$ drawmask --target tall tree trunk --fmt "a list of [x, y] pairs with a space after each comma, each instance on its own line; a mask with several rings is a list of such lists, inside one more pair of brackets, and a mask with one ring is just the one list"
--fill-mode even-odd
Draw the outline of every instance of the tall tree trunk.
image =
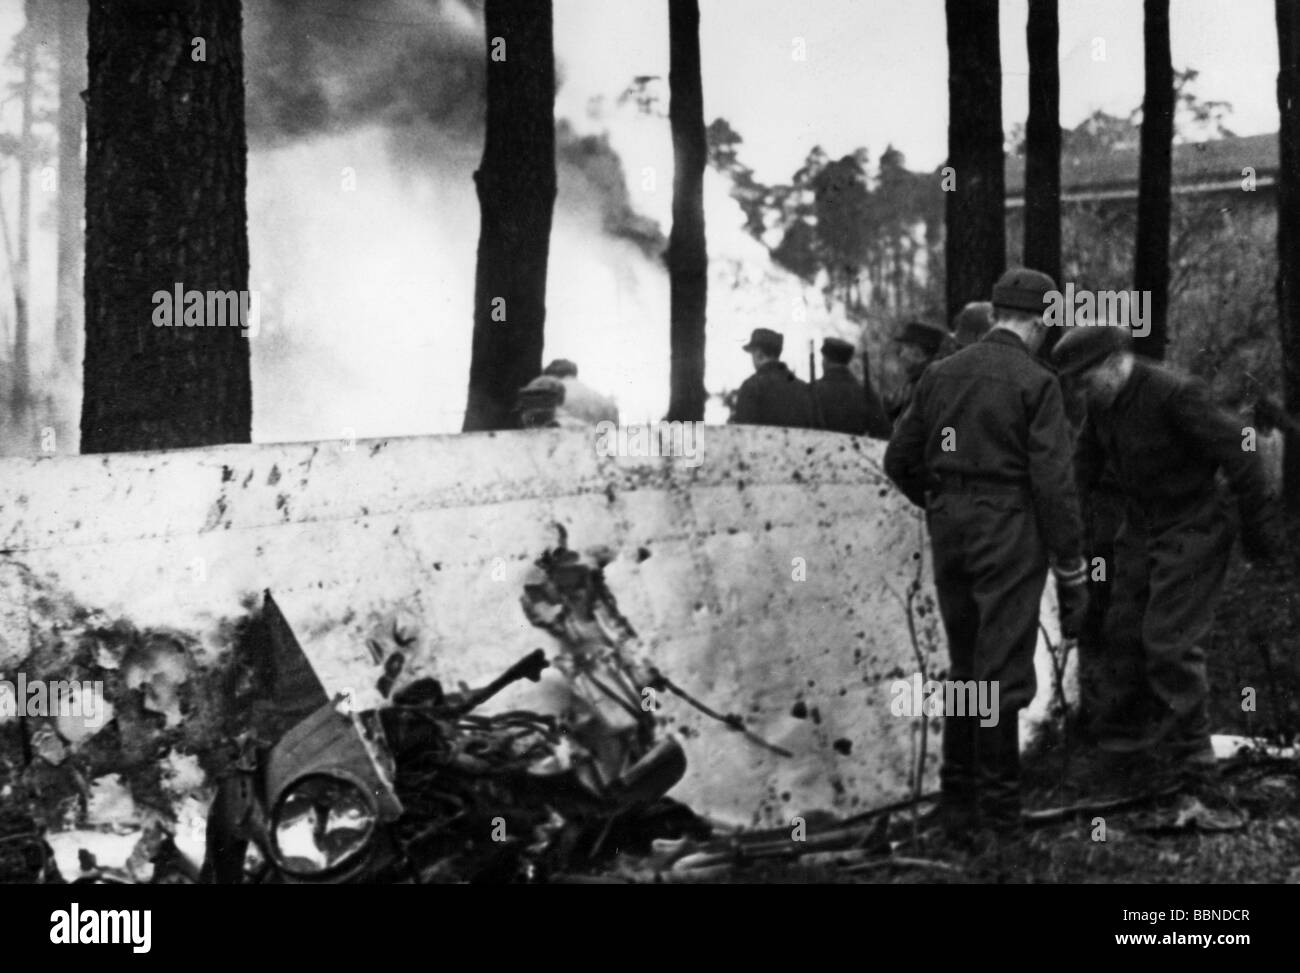
[[1005, 268], [1004, 171], [998, 7], [998, 0], [946, 0], [949, 86], [948, 159], [956, 185], [946, 195], [946, 231], [945, 253], [947, 316], [949, 323], [968, 301], [987, 300], [993, 285]]
[[[1059, 119], [1058, 0], [1029, 0], [1027, 28], [1029, 107], [1026, 129], [1024, 239], [1023, 259], [1027, 267], [1046, 273], [1062, 288], [1061, 263], [1060, 159], [1062, 138]], [[1044, 349], [1045, 354], [1060, 336], [1060, 329], [1050, 329]]]
[[23, 73], [20, 99], [21, 103], [20, 138], [18, 150], [19, 208], [16, 231], [17, 243], [16, 274], [13, 282], [15, 305], [14, 383], [11, 391], [16, 408], [25, 409], [30, 401], [30, 378], [29, 321], [31, 195], [30, 172], [32, 164], [32, 120], [37, 44], [34, 21], [34, 0], [26, 0], [25, 9], [27, 15], [23, 46]]
[[75, 363], [79, 341], [79, 304], [82, 299], [81, 277], [83, 260], [84, 176], [81, 159], [85, 111], [81, 96], [86, 80], [86, 24], [88, 9], [84, 0], [63, 0], [58, 9], [58, 155], [56, 348], [59, 361], [66, 366]]
[[[1300, 416], [1300, 5], [1293, 0], [1277, 0], [1275, 5], [1280, 57], [1277, 92], [1281, 123], [1279, 136], [1280, 148], [1277, 237], [1279, 268], [1277, 290], [1285, 408], [1292, 416]], [[1293, 433], [1288, 436], [1284, 453], [1284, 491], [1287, 508], [1300, 512], [1300, 436]]]
[[516, 391], [542, 371], [549, 243], [557, 187], [554, 118], [555, 73], [551, 0], [487, 0], [485, 14], [488, 61], [485, 147], [475, 178], [482, 217], [477, 258], [473, 337], [465, 431], [504, 429], [518, 425], [512, 412]]
[[1144, 0], [1145, 91], [1140, 139], [1140, 166], [1135, 261], [1135, 289], [1151, 294], [1152, 319], [1150, 333], [1135, 343], [1135, 351], [1157, 360], [1164, 359], [1167, 342], [1167, 320], [1171, 214], [1173, 118], [1175, 99], [1169, 28], [1169, 0]]
[[250, 341], [237, 326], [213, 327], [217, 301], [202, 301], [201, 327], [181, 324], [191, 302], [172, 308], [175, 327], [156, 326], [162, 309], [178, 288], [207, 297], [218, 292], [247, 292], [246, 161], [240, 0], [92, 0], [88, 25], [89, 99], [87, 117], [84, 395], [80, 446], [85, 453], [198, 446], [251, 440]]
[[670, 121], [674, 150], [673, 224], [666, 254], [671, 286], [671, 359], [669, 421], [703, 421], [706, 395], [704, 382], [708, 269], [703, 202], [703, 183], [707, 152], [703, 107], [698, 0], [669, 0], [670, 68]]

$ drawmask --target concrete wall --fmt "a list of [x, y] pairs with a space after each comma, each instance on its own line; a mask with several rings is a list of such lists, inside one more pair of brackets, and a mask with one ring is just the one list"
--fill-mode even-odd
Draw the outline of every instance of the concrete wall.
[[[349, 689], [362, 707], [376, 703], [378, 670], [366, 640], [390, 649], [411, 638], [403, 681], [429, 673], [448, 685], [484, 683], [529, 649], [556, 649], [550, 636], [529, 624], [520, 606], [523, 577], [564, 525], [571, 549], [608, 545], [616, 555], [605, 576], [648, 654], [671, 679], [721, 712], [744, 714], [749, 729], [795, 755], [777, 757], [669, 697], [660, 712], [666, 726], [682, 735], [691, 768], [675, 795], [700, 811], [740, 824], [774, 824], [816, 809], [845, 814], [905, 796], [915, 761], [919, 722], [890, 715], [890, 683], [919, 669], [904, 610], [909, 584], [921, 577], [915, 605], [918, 640], [932, 676], [945, 665], [920, 520], [882, 475], [880, 443], [812, 431], [707, 427], [698, 467], [678, 457], [600, 458], [587, 432], [553, 431], [261, 446], [0, 462], [0, 673], [104, 679], [115, 719], [101, 730], [64, 726], [41, 743], [49, 749], [46, 791], [66, 798], [43, 805], [69, 829], [101, 827], [76, 776], [124, 788], [139, 820], [199, 817], [215, 746], [241, 722], [228, 703], [248, 673], [230, 668], [231, 644], [269, 587], [330, 692]], [[556, 686], [508, 690], [501, 706], [546, 705]], [[142, 761], [162, 770], [133, 785], [130, 776]], [[930, 772], [937, 763], [937, 735], [930, 732]]]

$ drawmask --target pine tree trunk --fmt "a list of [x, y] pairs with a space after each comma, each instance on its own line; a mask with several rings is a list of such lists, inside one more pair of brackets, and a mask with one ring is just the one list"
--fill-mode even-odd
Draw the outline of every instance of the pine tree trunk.
[[706, 132], [704, 124], [699, 29], [699, 9], [697, 0], [669, 0], [670, 66], [670, 121], [675, 157], [673, 211], [673, 222], [667, 254], [671, 289], [670, 336], [671, 356], [669, 421], [703, 421], [706, 395], [704, 384], [708, 266], [703, 203], [703, 182], [707, 153]]
[[1005, 268], [1004, 169], [998, 12], [998, 0], [946, 0], [949, 84], [948, 158], [956, 186], [946, 194], [946, 229], [945, 252], [947, 313], [949, 323], [967, 302], [988, 299], [994, 283]]
[[[1277, 93], [1280, 116], [1280, 162], [1278, 184], [1278, 272], [1277, 291], [1285, 408], [1292, 416], [1300, 416], [1300, 5], [1293, 0], [1275, 0], [1280, 59]], [[1285, 451], [1284, 493], [1288, 509], [1300, 512], [1300, 435], [1288, 435]]]
[[1060, 180], [1061, 130], [1059, 121], [1058, 0], [1029, 0], [1027, 28], [1029, 107], [1026, 129], [1025, 169], [1024, 262], [1027, 267], [1046, 273], [1061, 287], [1061, 235]]
[[21, 111], [18, 165], [19, 191], [19, 208], [16, 231], [17, 243], [16, 273], [14, 281], [15, 309], [14, 374], [12, 396], [15, 407], [24, 411], [30, 404], [30, 310], [29, 301], [31, 277], [30, 266], [31, 179], [32, 155], [32, 119], [35, 72], [36, 41], [33, 23], [34, 1], [26, 0], [27, 23], [23, 54], [23, 74], [20, 92]]
[[63, 0], [58, 9], [59, 98], [57, 123], [58, 137], [57, 263], [56, 346], [59, 362], [68, 366], [75, 363], [78, 351], [80, 314], [78, 306], [82, 298], [81, 278], [83, 266], [84, 173], [81, 158], [85, 112], [81, 96], [86, 80], [86, 24], [88, 9], [83, 0]]
[[84, 453], [186, 447], [251, 440], [250, 341], [238, 326], [215, 327], [205, 299], [202, 326], [183, 326], [184, 307], [173, 307], [175, 327], [157, 326], [160, 294], [170, 297], [177, 287], [202, 294], [247, 291], [246, 162], [240, 0], [94, 0], [89, 19], [86, 191], [85, 346], [81, 448]]
[[1139, 191], [1135, 256], [1135, 289], [1151, 294], [1152, 321], [1150, 333], [1135, 342], [1135, 351], [1157, 360], [1164, 359], [1167, 342], [1167, 319], [1170, 247], [1174, 83], [1170, 47], [1169, 18], [1169, 0], [1145, 0], [1144, 15], [1145, 88], [1140, 143]]
[[505, 429], [518, 426], [512, 411], [517, 390], [541, 372], [546, 310], [546, 286], [550, 235], [557, 187], [554, 118], [555, 73], [551, 0], [487, 0], [485, 14], [487, 45], [487, 94], [485, 146], [481, 164], [475, 176], [481, 216], [476, 275], [474, 325], [465, 431]]

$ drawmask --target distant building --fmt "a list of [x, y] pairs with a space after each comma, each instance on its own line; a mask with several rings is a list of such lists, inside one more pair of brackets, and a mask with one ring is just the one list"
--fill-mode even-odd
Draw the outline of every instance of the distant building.
[[[1173, 147], [1173, 195], [1202, 195], [1214, 193], [1242, 193], [1246, 167], [1253, 168], [1256, 203], [1266, 199], [1273, 206], [1279, 162], [1278, 134], [1274, 133], [1244, 137], [1228, 137], [1204, 142], [1178, 144]], [[1138, 192], [1139, 151], [1135, 148], [1077, 155], [1063, 154], [1061, 161], [1061, 200], [1064, 208], [1076, 204], [1109, 201], [1136, 201]], [[1021, 210], [1024, 205], [1025, 162], [1022, 156], [1008, 156], [1004, 177], [1007, 210]]]

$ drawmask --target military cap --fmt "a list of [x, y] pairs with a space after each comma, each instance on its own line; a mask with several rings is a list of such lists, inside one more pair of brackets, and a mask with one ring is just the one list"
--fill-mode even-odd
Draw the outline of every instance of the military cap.
[[545, 376], [553, 376], [558, 378], [571, 377], [577, 378], [578, 373], [578, 369], [575, 363], [569, 360], [560, 358], [552, 361], [545, 367], [542, 374]]
[[958, 345], [964, 347], [977, 341], [992, 328], [993, 320], [993, 306], [991, 302], [968, 302], [954, 320], [955, 337]]
[[770, 355], [779, 356], [783, 348], [784, 339], [781, 333], [765, 328], [756, 328], [752, 332], [749, 342], [743, 347], [744, 351], [762, 350]]
[[840, 364], [846, 364], [851, 361], [855, 350], [854, 345], [847, 341], [839, 338], [829, 337], [824, 339], [820, 351], [831, 361]]
[[1005, 272], [993, 287], [992, 302], [993, 306], [1042, 314], [1046, 307], [1045, 296], [1058, 288], [1050, 275], [1027, 268], [1015, 268]]
[[1115, 352], [1128, 350], [1131, 342], [1127, 328], [1103, 326], [1074, 327], [1068, 328], [1065, 335], [1057, 342], [1051, 353], [1052, 362], [1061, 377], [1076, 376], [1099, 364]]
[[917, 320], [906, 323], [902, 332], [895, 340], [900, 343], [912, 344], [918, 346], [928, 354], [936, 354], [949, 336], [947, 331], [941, 327]]

